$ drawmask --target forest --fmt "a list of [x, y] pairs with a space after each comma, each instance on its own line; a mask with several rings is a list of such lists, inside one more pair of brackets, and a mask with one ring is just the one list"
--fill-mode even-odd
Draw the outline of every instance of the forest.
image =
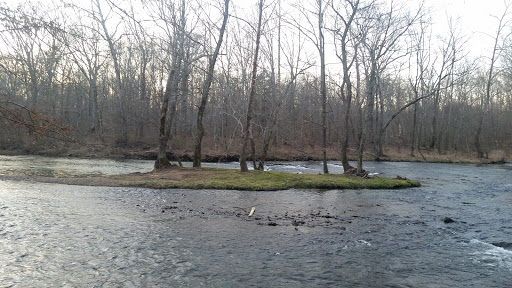
[[[428, 2], [369, 0], [261, 0], [240, 1], [219, 0], [53, 0], [0, 3], [0, 148], [36, 150], [90, 147], [99, 151], [114, 147], [155, 150], [156, 168], [168, 166], [171, 155], [189, 155], [195, 167], [200, 167], [206, 154], [239, 156], [242, 172], [252, 166], [263, 169], [265, 160], [272, 156], [290, 158], [300, 155], [324, 160], [324, 172], [328, 174], [327, 159], [340, 160], [346, 172], [352, 168], [363, 174], [362, 160], [381, 159], [390, 153], [426, 160], [425, 154], [456, 155], [483, 160], [496, 152], [500, 161], [510, 159], [512, 143], [512, 21], [508, 5], [501, 15], [481, 15], [495, 25], [494, 34], [487, 36], [491, 49], [482, 55], [476, 55], [467, 43], [470, 37], [455, 19], [447, 19], [448, 24], [441, 32], [436, 29]], [[357, 160], [357, 167], [352, 167], [348, 160]]]

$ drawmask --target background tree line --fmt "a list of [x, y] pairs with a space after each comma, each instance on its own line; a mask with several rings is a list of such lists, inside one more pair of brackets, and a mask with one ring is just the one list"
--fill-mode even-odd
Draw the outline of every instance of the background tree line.
[[[25, 2], [21, 5], [0, 3], [0, 113], [2, 131], [0, 142], [6, 148], [32, 138], [41, 126], [57, 139], [69, 125], [73, 139], [81, 142], [111, 145], [148, 145], [159, 148], [159, 163], [165, 167], [168, 153], [185, 146], [190, 153], [195, 153], [194, 166], [200, 166], [201, 146], [226, 154], [238, 154], [262, 169], [265, 159], [272, 147], [301, 153], [316, 150], [327, 161], [327, 151], [333, 151], [341, 159], [345, 170], [354, 169], [361, 174], [363, 154], [379, 159], [391, 148], [413, 156], [424, 151], [461, 151], [482, 158], [494, 149], [503, 149], [512, 145], [512, 50], [508, 9], [491, 20], [496, 22], [496, 32], [487, 39], [495, 45], [488, 55], [474, 55], [467, 44], [468, 37], [456, 21], [449, 21], [449, 26], [440, 33], [434, 31], [429, 8], [424, 4], [411, 5], [408, 1], [348, 0], [341, 1], [327, 0], [254, 0], [244, 6], [230, 0], [130, 0]], [[358, 167], [350, 167], [348, 157], [358, 158]], [[40, 140], [37, 145], [52, 145], [50, 140]]]

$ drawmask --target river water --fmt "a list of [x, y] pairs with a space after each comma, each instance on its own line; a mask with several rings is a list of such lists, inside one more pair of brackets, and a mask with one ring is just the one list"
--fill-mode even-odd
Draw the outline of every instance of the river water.
[[[491, 245], [500, 242], [506, 247], [512, 240], [512, 165], [463, 165], [416, 163], [367, 163], [367, 169], [385, 176], [403, 176], [421, 181], [422, 187], [403, 190], [293, 190], [273, 192], [224, 191], [216, 190], [158, 190], [135, 188], [88, 187], [38, 183], [30, 180], [8, 180], [11, 175], [58, 175], [75, 176], [143, 172], [151, 170], [152, 161], [83, 160], [36, 157], [1, 157], [0, 162], [0, 195], [0, 287], [375, 287], [512, 287], [512, 250]], [[322, 167], [316, 162], [295, 162], [291, 163], [270, 163], [268, 169], [298, 173], [318, 173]], [[331, 172], [341, 168], [333, 162], [330, 166]], [[253, 217], [246, 217], [252, 206], [255, 210]], [[453, 219], [454, 223], [444, 223], [445, 216]], [[235, 162], [219, 166], [236, 167]]]

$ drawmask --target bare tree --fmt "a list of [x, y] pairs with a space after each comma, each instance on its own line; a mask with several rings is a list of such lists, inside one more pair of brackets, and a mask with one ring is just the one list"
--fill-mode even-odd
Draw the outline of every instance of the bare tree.
[[24, 81], [29, 87], [27, 94], [27, 103], [29, 107], [34, 108], [38, 106], [40, 90], [40, 82], [43, 72], [38, 62], [39, 52], [44, 50], [42, 41], [45, 24], [39, 19], [39, 15], [34, 14], [36, 10], [32, 3], [28, 3], [25, 9], [19, 6], [14, 9], [7, 7], [1, 7], [0, 11], [2, 20], [5, 30], [0, 35], [4, 43], [10, 46], [18, 61], [22, 63]]
[[[327, 155], [328, 138], [327, 129], [327, 97], [326, 74], [325, 49], [325, 38], [324, 34], [325, 28], [325, 23], [324, 19], [328, 5], [328, 1], [320, 0], [316, 0], [314, 6], [313, 10], [309, 10], [304, 3], [300, 3], [294, 7], [304, 16], [303, 20], [307, 22], [306, 26], [294, 17], [291, 21], [291, 24], [299, 29], [311, 42], [317, 49], [320, 60], [320, 87], [319, 91], [321, 102], [321, 106], [322, 148], [323, 170], [324, 174], [328, 174]], [[317, 21], [312, 22], [313, 19]]]
[[256, 82], [258, 67], [258, 58], [259, 54], [262, 25], [262, 20], [264, 0], [259, 0], [258, 5], [258, 23], [256, 29], [256, 36], [255, 49], [252, 67], [251, 85], [250, 90], [248, 106], [247, 105], [246, 121], [244, 126], [244, 130], [242, 148], [240, 156], [240, 166], [241, 172], [248, 172], [247, 159], [247, 147], [249, 143], [249, 139], [252, 129], [253, 107], [256, 94]]
[[[431, 149], [438, 145], [438, 149], [440, 153], [439, 124], [438, 126], [441, 97], [441, 92], [447, 89], [453, 83], [447, 83], [443, 86], [443, 80], [447, 79], [451, 75], [458, 55], [456, 53], [458, 48], [457, 45], [458, 40], [452, 26], [450, 25], [451, 29], [450, 34], [447, 40], [443, 41], [440, 53], [441, 53], [441, 66], [438, 73], [435, 82], [433, 97], [433, 109], [431, 126], [432, 130], [431, 140], [429, 145]], [[453, 82], [453, 78], [449, 79]]]
[[351, 76], [351, 68], [354, 62], [357, 61], [357, 51], [360, 43], [360, 39], [354, 39], [354, 49], [351, 60], [348, 50], [352, 31], [352, 24], [358, 12], [360, 1], [358, 0], [353, 1], [347, 0], [345, 7], [347, 15], [342, 14], [341, 7], [334, 7], [332, 1], [331, 6], [336, 15], [336, 28], [333, 30], [335, 39], [335, 43], [339, 45], [341, 51], [336, 50], [336, 55], [341, 60], [343, 72], [343, 82], [341, 92], [345, 108], [343, 112], [344, 118], [343, 129], [344, 134], [341, 149], [341, 160], [344, 170], [347, 171], [353, 167], [349, 163], [347, 155], [349, 142], [349, 132], [350, 112], [353, 95], [353, 88]]
[[[388, 65], [403, 57], [408, 52], [403, 50], [403, 43], [402, 38], [419, 17], [422, 11], [421, 7], [417, 10], [415, 14], [410, 15], [406, 12], [404, 7], [398, 7], [392, 0], [389, 10], [384, 12], [376, 11], [373, 19], [377, 22], [369, 23], [371, 29], [363, 43], [367, 51], [366, 60], [367, 58], [366, 96], [365, 123], [363, 126], [363, 134], [359, 144], [358, 155], [358, 164], [357, 171], [359, 174], [363, 173], [362, 160], [367, 134], [371, 136], [376, 148], [375, 151], [378, 157], [380, 143], [379, 133], [374, 133], [375, 129], [374, 126], [375, 122], [380, 123], [374, 119], [376, 98], [381, 94], [379, 88], [381, 74]], [[383, 111], [383, 100], [379, 99], [381, 106], [381, 111]], [[376, 130], [380, 131], [382, 126]]]
[[175, 6], [171, 4], [167, 7], [160, 7], [162, 14], [162, 18], [165, 18], [165, 14], [169, 11], [171, 19], [166, 25], [171, 25], [169, 32], [171, 32], [169, 35], [172, 40], [170, 44], [171, 54], [171, 66], [168, 73], [166, 85], [160, 110], [159, 133], [159, 150], [155, 164], [155, 169], [160, 169], [168, 167], [171, 165], [167, 156], [168, 144], [171, 133], [172, 123], [175, 115], [179, 92], [179, 83], [182, 76], [181, 70], [183, 64], [186, 27], [186, 5], [185, 0], [182, 0], [178, 11], [175, 10]]
[[[452, 149], [469, 155], [476, 150], [478, 157], [487, 157], [492, 145], [505, 147], [510, 144], [511, 72], [498, 69], [504, 52], [501, 41], [507, 39], [508, 15], [502, 17], [496, 34], [492, 33], [494, 46], [486, 62], [463, 54], [464, 39], [453, 28], [442, 35], [435, 35], [423, 16], [412, 13], [404, 1], [353, 0], [337, 1], [256, 1], [259, 21], [246, 21], [246, 13], [230, 15], [228, 9], [238, 9], [230, 0], [133, 1], [93, 0], [82, 2], [63, 0], [37, 4], [31, 1], [21, 4], [0, 2], [0, 111], [0, 128], [8, 127], [0, 137], [0, 145], [18, 145], [11, 139], [31, 139], [39, 134], [38, 121], [16, 125], [16, 112], [24, 116], [17, 120], [56, 118], [74, 127], [73, 136], [87, 143], [96, 143], [99, 137], [106, 146], [124, 142], [132, 135], [145, 147], [158, 146], [157, 168], [170, 165], [167, 155], [179, 151], [187, 153], [194, 144], [195, 166], [201, 166], [201, 153], [222, 151], [223, 156], [233, 157], [244, 148], [240, 160], [245, 163], [252, 153], [254, 169], [262, 169], [271, 147], [277, 146], [276, 153], [322, 159], [326, 169], [328, 147], [339, 143], [344, 170], [351, 169], [348, 160], [351, 145], [357, 149], [358, 167], [362, 169], [362, 152], [369, 152], [376, 158], [383, 156], [385, 149], [410, 145], [412, 155], [432, 146], [439, 154]], [[230, 28], [227, 14], [244, 24]], [[33, 141], [19, 140], [29, 147]], [[282, 3], [284, 14], [276, 8]]]
[[194, 154], [193, 159], [193, 167], [201, 167], [201, 150], [202, 140], [204, 133], [203, 119], [204, 113], [209, 96], [210, 89], [214, 76], [215, 63], [219, 54], [223, 39], [226, 28], [227, 21], [229, 16], [229, 0], [225, 0], [224, 4], [223, 21], [219, 31], [219, 38], [218, 38], [215, 50], [209, 58], [208, 63], [209, 63], [206, 78], [203, 84], [201, 101], [198, 109], [197, 120], [197, 130], [196, 137]]
[[[79, 22], [69, 28], [67, 33], [61, 37], [65, 48], [75, 66], [87, 81], [88, 85], [88, 114], [92, 121], [89, 131], [98, 133], [101, 141], [104, 142], [104, 132], [102, 110], [99, 101], [99, 80], [101, 69], [104, 63], [102, 52], [100, 49], [100, 35], [95, 31], [99, 31], [99, 24], [96, 20], [86, 24], [82, 22], [87, 18], [78, 16]], [[81, 15], [84, 11], [75, 6], [73, 10], [77, 15]]]
[[[286, 98], [295, 93], [293, 90], [297, 83], [297, 78], [302, 75], [313, 66], [309, 61], [304, 61], [301, 57], [303, 53], [305, 42], [299, 38], [299, 44], [289, 43], [288, 47], [290, 51], [284, 53], [288, 63], [289, 69], [289, 74], [284, 83], [281, 79], [282, 29], [282, 20], [283, 16], [281, 8], [281, 1], [277, 1], [277, 48], [277, 64], [274, 55], [275, 44], [272, 38], [268, 42], [269, 47], [267, 52], [270, 63], [270, 92], [265, 92], [263, 97], [269, 105], [261, 108], [264, 110], [259, 113], [263, 114], [267, 110], [267, 115], [261, 117], [260, 124], [261, 132], [263, 140], [263, 145], [256, 170], [264, 170], [266, 160], [272, 140], [275, 140], [278, 133], [279, 121], [285, 119], [281, 114], [284, 112], [282, 108], [285, 103]], [[270, 38], [276, 35], [266, 35]], [[277, 73], [275, 67], [277, 65]], [[285, 126], [281, 122], [281, 126]]]
[[[501, 50], [500, 47], [500, 38], [502, 35], [503, 31], [508, 25], [509, 20], [507, 18], [509, 14], [508, 10], [510, 6], [510, 1], [505, 2], [506, 7], [503, 13], [499, 19], [498, 27], [494, 39], [494, 43], [487, 78], [484, 98], [482, 99], [481, 112], [478, 120], [478, 124], [477, 129], [475, 135], [475, 146], [478, 158], [484, 158], [484, 153], [481, 142], [482, 142], [481, 137], [482, 131], [484, 127], [484, 123], [486, 116], [488, 113], [491, 96], [491, 89], [493, 81], [496, 76], [494, 70], [496, 62], [500, 55]], [[505, 38], [509, 36], [511, 34], [507, 34]]]
[[120, 10], [122, 16], [128, 17], [129, 21], [127, 21], [132, 35], [134, 36], [138, 50], [140, 61], [138, 69], [139, 69], [138, 86], [138, 98], [136, 102], [141, 105], [140, 113], [138, 116], [137, 125], [138, 127], [137, 132], [138, 138], [142, 140], [144, 137], [144, 127], [148, 117], [149, 107], [150, 104], [147, 86], [147, 81], [148, 67], [150, 59], [151, 48], [152, 43], [150, 38], [147, 34], [146, 30], [142, 23], [142, 21], [136, 18], [136, 14], [134, 10], [135, 9], [133, 3], [130, 3], [130, 8], [126, 10], [116, 5], [116, 9]]
[[98, 14], [97, 18], [103, 30], [103, 37], [108, 43], [109, 48], [110, 52], [113, 62], [115, 74], [115, 92], [118, 98], [119, 104], [121, 124], [121, 138], [119, 139], [121, 144], [126, 144], [128, 141], [127, 126], [127, 122], [125, 110], [124, 95], [122, 90], [121, 75], [121, 70], [119, 62], [118, 54], [114, 42], [113, 35], [109, 31], [107, 24], [107, 19], [104, 14], [99, 0], [94, 0], [94, 8]]
[[327, 163], [327, 148], [328, 144], [327, 133], [327, 94], [326, 79], [325, 46], [324, 25], [325, 5], [323, 0], [317, 0], [318, 10], [318, 33], [319, 35], [318, 40], [317, 47], [319, 51], [320, 61], [320, 93], [322, 101], [322, 143], [323, 165], [323, 170], [324, 174], [329, 174]]

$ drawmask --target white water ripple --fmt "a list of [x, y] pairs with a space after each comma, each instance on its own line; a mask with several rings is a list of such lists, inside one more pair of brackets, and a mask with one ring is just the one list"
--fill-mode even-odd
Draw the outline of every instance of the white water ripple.
[[507, 269], [512, 270], [512, 251], [499, 247], [493, 245], [473, 238], [470, 242], [470, 245], [477, 249], [476, 251], [471, 254], [473, 258], [476, 262], [486, 266], [499, 267]]

